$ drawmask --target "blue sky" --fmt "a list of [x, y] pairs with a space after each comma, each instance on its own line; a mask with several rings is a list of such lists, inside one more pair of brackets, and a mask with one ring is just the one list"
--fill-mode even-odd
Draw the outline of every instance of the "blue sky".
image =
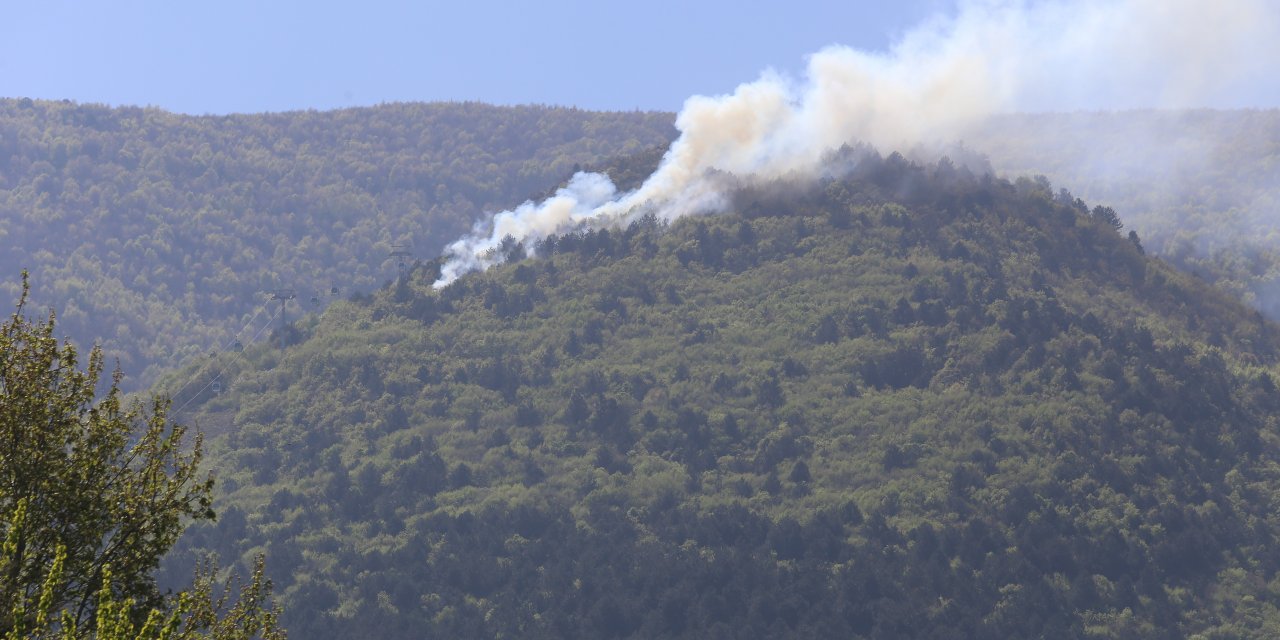
[[638, 2], [586, 2], [577, 0], [432, 2], [223, 0], [218, 2], [152, 1], [86, 2], [21, 0], [4, 8], [7, 26], [0, 41], [0, 97], [22, 97], [155, 106], [191, 114], [323, 109], [391, 101], [476, 100], [501, 104], [544, 103], [595, 109], [678, 109], [688, 95], [725, 93], [769, 67], [797, 74], [807, 54], [833, 42], [870, 50], [883, 50], [901, 33], [931, 14], [954, 10], [953, 0], [899, 0], [895, 2], [800, 0], [777, 2], [646, 0]]

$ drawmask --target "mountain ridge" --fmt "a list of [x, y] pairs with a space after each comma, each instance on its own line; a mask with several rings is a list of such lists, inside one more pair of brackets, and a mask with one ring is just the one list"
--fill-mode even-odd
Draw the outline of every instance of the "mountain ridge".
[[[134, 390], [152, 383], [160, 373], [210, 349], [247, 341], [264, 323], [253, 313], [264, 306], [263, 290], [294, 289], [299, 296], [292, 313], [329, 303], [335, 286], [342, 295], [371, 290], [396, 273], [387, 255], [399, 249], [422, 257], [468, 229], [483, 212], [512, 205], [570, 175], [578, 164], [666, 143], [671, 134], [668, 114], [602, 113], [532, 106], [507, 108], [471, 103], [406, 103], [340, 111], [228, 116], [181, 116], [154, 109], [0, 99], [0, 236], [7, 245], [0, 266], [13, 275], [26, 268], [35, 276], [34, 303], [58, 308], [61, 328], [82, 346], [98, 341], [129, 375], [123, 385]], [[15, 281], [5, 280], [0, 289], [15, 295]]]
[[[60, 309], [64, 327], [78, 343], [102, 342], [128, 375], [124, 386], [140, 390], [177, 364], [254, 336], [262, 320], [263, 290], [295, 288], [299, 295], [290, 313], [314, 310], [340, 295], [371, 290], [397, 271], [386, 255], [400, 249], [424, 260], [486, 213], [516, 205], [534, 193], [548, 193], [579, 166], [644, 169], [634, 163], [608, 161], [647, 150], [657, 154], [675, 135], [672, 113], [599, 114], [567, 108], [497, 107], [475, 103], [395, 103], [371, 108], [224, 116], [179, 116], [156, 109], [13, 99], [0, 101], [0, 236], [9, 248], [0, 267], [31, 270], [39, 287], [34, 301]], [[1277, 252], [1267, 225], [1275, 199], [1276, 111], [1190, 111], [1019, 115], [999, 116], [965, 136], [975, 152], [988, 153], [1000, 173], [1045, 174], [1092, 199], [1108, 202], [1142, 235], [1150, 249], [1273, 315]], [[1115, 164], [1124, 181], [1104, 171]], [[637, 183], [642, 174], [615, 178]], [[15, 294], [13, 280], [0, 286]]]

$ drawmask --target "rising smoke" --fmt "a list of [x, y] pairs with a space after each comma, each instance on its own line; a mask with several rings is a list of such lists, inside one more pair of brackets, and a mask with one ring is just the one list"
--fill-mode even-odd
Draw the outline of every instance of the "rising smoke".
[[830, 45], [809, 57], [805, 76], [800, 82], [771, 71], [721, 97], [689, 97], [677, 118], [678, 136], [653, 174], [636, 190], [620, 194], [606, 175], [579, 172], [551, 198], [497, 214], [477, 224], [472, 233], [449, 245], [437, 288], [469, 271], [486, 268], [502, 259], [498, 247], [506, 236], [527, 242], [575, 227], [621, 225], [646, 212], [665, 220], [723, 209], [727, 200], [708, 176], [714, 171], [761, 179], [817, 171], [825, 153], [846, 143], [864, 142], [885, 150], [949, 145], [994, 114], [1021, 111], [1249, 106], [1277, 101], [1271, 66], [1280, 58], [1280, 6], [1272, 0], [1088, 0], [1081, 2], [1020, 2], [992, 0], [965, 2], [954, 16], [936, 16], [908, 32], [887, 52], [872, 53]]

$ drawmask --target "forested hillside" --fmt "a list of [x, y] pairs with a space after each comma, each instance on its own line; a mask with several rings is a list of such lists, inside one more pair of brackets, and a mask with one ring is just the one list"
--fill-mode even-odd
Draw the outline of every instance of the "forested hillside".
[[[221, 496], [217, 523], [189, 531], [176, 561], [207, 548], [232, 561], [264, 549], [295, 637], [680, 637], [1053, 638], [1276, 637], [1280, 632], [1280, 497], [1276, 327], [1242, 304], [1142, 253], [1141, 239], [1117, 233], [1115, 216], [1038, 180], [980, 178], [945, 161], [927, 166], [845, 150], [852, 172], [815, 182], [738, 185], [730, 214], [552, 236], [528, 259], [526, 246], [508, 245], [509, 264], [433, 291], [437, 265], [427, 263], [373, 296], [340, 302], [298, 324], [298, 343], [283, 350], [259, 346], [217, 361], [226, 391], [195, 398], [196, 424], [212, 432]], [[215, 366], [187, 370], [203, 382]]]
[[665, 144], [673, 134], [669, 113], [597, 113], [550, 107], [495, 107], [476, 103], [400, 104], [326, 112], [194, 117], [147, 109], [11, 99], [0, 102], [0, 273], [7, 274], [0, 286], [5, 299], [16, 299], [18, 271], [28, 268], [36, 285], [32, 302], [58, 308], [60, 328], [82, 345], [99, 340], [129, 375], [125, 388], [138, 388], [162, 370], [236, 338], [248, 344], [271, 316], [263, 290], [294, 288], [297, 297], [289, 313], [318, 309], [338, 294], [370, 290], [397, 273], [387, 255], [398, 249], [429, 259], [485, 212], [510, 207], [568, 177], [576, 165]]
[[1280, 316], [1280, 110], [1219, 110], [1158, 111], [1154, 110], [1095, 113], [1017, 114], [994, 118], [966, 137], [968, 145], [988, 155], [998, 171], [1010, 175], [1045, 175], [1058, 184], [1068, 185], [1083, 198], [1107, 202], [1121, 214], [1127, 225], [1140, 233], [1148, 250], [1213, 283], [1277, 320]]
[[[102, 341], [128, 374], [126, 389], [146, 385], [164, 370], [212, 348], [261, 336], [275, 307], [264, 310], [267, 290], [290, 288], [298, 295], [288, 313], [317, 310], [338, 295], [370, 290], [397, 273], [389, 253], [401, 249], [428, 261], [486, 212], [506, 208], [552, 188], [579, 166], [596, 166], [607, 159], [660, 149], [674, 136], [671, 113], [604, 114], [548, 107], [502, 108], [479, 104], [395, 104], [365, 109], [215, 117], [180, 116], [158, 110], [22, 100], [0, 100], [0, 269], [10, 274], [29, 268], [38, 287], [33, 301], [60, 309], [60, 327], [80, 342]], [[966, 137], [970, 150], [987, 154], [996, 170], [1008, 175], [1044, 174], [1089, 199], [1108, 202], [1141, 234], [1148, 250], [1218, 285], [1275, 318], [1280, 314], [1280, 242], [1273, 230], [1280, 195], [1280, 111], [1146, 112], [1002, 115]], [[17, 294], [13, 277], [0, 284], [11, 298]], [[646, 175], [649, 167], [622, 164], [637, 176]]]

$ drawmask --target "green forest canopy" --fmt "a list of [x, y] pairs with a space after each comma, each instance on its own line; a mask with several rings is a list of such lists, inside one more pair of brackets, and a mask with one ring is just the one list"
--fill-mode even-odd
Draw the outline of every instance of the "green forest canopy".
[[728, 215], [567, 234], [546, 240], [532, 260], [510, 245], [511, 263], [435, 291], [433, 263], [371, 296], [337, 304], [299, 324], [300, 343], [281, 351], [259, 347], [220, 362], [230, 386], [223, 395], [196, 397], [199, 424], [214, 432], [223, 518], [186, 538], [177, 559], [206, 548], [231, 558], [266, 548], [294, 633], [309, 637], [836, 637], [1274, 637], [1280, 630], [1280, 540], [1276, 370], [1280, 334], [1254, 311], [1142, 252], [1105, 214], [1042, 180], [993, 180], [944, 163], [923, 165], [846, 150], [858, 161], [854, 173], [821, 183], [741, 184]]

